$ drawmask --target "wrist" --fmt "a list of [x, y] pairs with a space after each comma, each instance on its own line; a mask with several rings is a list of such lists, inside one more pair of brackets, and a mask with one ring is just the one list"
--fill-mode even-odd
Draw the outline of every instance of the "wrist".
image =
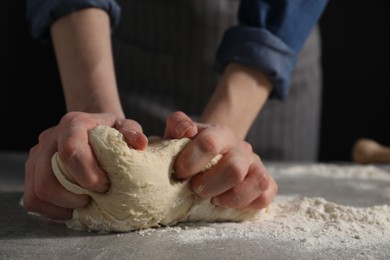
[[201, 118], [201, 122], [208, 123], [217, 123], [226, 125], [231, 128], [236, 135], [241, 138], [245, 137], [253, 122], [268, 98], [272, 88], [272, 86], [266, 74], [259, 70], [243, 65], [236, 63], [230, 63], [227, 66], [218, 85]]

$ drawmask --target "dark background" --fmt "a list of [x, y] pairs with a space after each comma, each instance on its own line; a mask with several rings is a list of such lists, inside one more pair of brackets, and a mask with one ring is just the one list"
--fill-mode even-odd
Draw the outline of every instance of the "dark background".
[[389, 118], [390, 106], [390, 57], [389, 53], [390, 45], [389, 39], [390, 31], [389, 14], [390, 10], [385, 0], [378, 0], [368, 1], [359, 0], [355, 1], [330, 1], [328, 6], [320, 21], [322, 35], [323, 49], [322, 55], [324, 79], [323, 102], [321, 122], [322, 121], [319, 159], [324, 161], [335, 160], [349, 160], [351, 148], [356, 139], [362, 137], [371, 138], [385, 145], [390, 145], [390, 122]]
[[[324, 87], [323, 91], [319, 161], [349, 161], [352, 145], [359, 137], [371, 138], [385, 145], [390, 145], [390, 121], [387, 114], [390, 110], [389, 53], [389, 8], [384, 0], [375, 0], [369, 1], [357, 0], [355, 1], [331, 1], [320, 21], [322, 36]], [[1, 90], [0, 109], [1, 113], [0, 150], [26, 151], [36, 143], [40, 132], [57, 123], [65, 111], [59, 77], [54, 57], [51, 49], [33, 40], [28, 33], [25, 21], [24, 1], [4, 1], [0, 10], [0, 80]]]

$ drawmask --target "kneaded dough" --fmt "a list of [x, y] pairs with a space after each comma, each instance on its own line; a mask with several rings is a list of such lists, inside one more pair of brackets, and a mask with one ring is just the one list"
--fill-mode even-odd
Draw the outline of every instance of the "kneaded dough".
[[[174, 159], [190, 140], [186, 138], [169, 140], [162, 140], [150, 143], [146, 149], [142, 151], [130, 148], [125, 141], [121, 133], [115, 129], [105, 126], [98, 126], [90, 131], [89, 137], [91, 145], [100, 165], [107, 173], [110, 183], [110, 189], [105, 193], [96, 193], [78, 186], [69, 175], [56, 154], [52, 157], [52, 166], [56, 177], [65, 188], [73, 193], [90, 195], [92, 199], [86, 207], [74, 209], [72, 218], [64, 223], [68, 228], [80, 230], [110, 231], [125, 232], [153, 227], [168, 226], [183, 222], [204, 221], [208, 222], [227, 221], [241, 221], [254, 219], [259, 211], [246, 209], [240, 210], [219, 207], [211, 204], [208, 199], [203, 199], [193, 192], [188, 181], [177, 181], [172, 178]], [[216, 163], [212, 161], [207, 167], [211, 167]]]

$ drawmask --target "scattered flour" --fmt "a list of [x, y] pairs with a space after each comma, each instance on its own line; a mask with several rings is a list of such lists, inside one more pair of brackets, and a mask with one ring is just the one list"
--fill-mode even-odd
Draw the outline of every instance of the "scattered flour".
[[347, 179], [379, 180], [390, 181], [390, 176], [389, 172], [374, 165], [343, 165], [329, 164], [323, 163], [325, 164], [305, 164], [281, 168], [273, 166], [268, 167], [268, 170], [271, 172], [281, 176], [293, 176], [306, 175], [322, 177], [330, 178]]
[[264, 239], [278, 241], [297, 241], [307, 249], [318, 249], [322, 247], [328, 248], [341, 246], [350, 248], [362, 243], [366, 245], [373, 244], [384, 244], [390, 242], [390, 205], [381, 205], [363, 208], [344, 206], [333, 203], [321, 198], [315, 198], [284, 196], [278, 196], [275, 202], [263, 212], [260, 212], [259, 220], [240, 223], [190, 223], [180, 224], [176, 226], [157, 229], [147, 229], [136, 232], [143, 236], [167, 237], [174, 240], [178, 243], [188, 244], [201, 243], [206, 241], [226, 239]]
[[[272, 241], [276, 243], [293, 242], [297, 250], [301, 249], [314, 251], [319, 249], [338, 248], [346, 248], [350, 249], [373, 246], [390, 245], [390, 205], [386, 204], [367, 207], [355, 207], [337, 204], [326, 200], [321, 197], [303, 197], [292, 195], [278, 195], [273, 203], [266, 209], [260, 212], [258, 220], [239, 223], [185, 223], [170, 227], [140, 230], [135, 233], [144, 236], [152, 236], [168, 238], [180, 244], [193, 244], [226, 239], [247, 239], [251, 241]], [[390, 181], [390, 173], [373, 166], [343, 166], [314, 164], [316, 165], [294, 166], [277, 169], [272, 167], [268, 169], [281, 177], [285, 175], [297, 175], [308, 174], [321, 177], [336, 178], [379, 180]], [[371, 187], [368, 183], [367, 190]]]

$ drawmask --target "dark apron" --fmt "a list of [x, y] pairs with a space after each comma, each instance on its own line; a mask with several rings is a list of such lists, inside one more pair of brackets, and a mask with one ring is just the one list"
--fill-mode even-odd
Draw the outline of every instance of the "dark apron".
[[[135, 119], [141, 124], [146, 135], [163, 135], [167, 115], [173, 111], [181, 110], [197, 120], [205, 107], [217, 83], [219, 75], [216, 70], [216, 52], [225, 30], [230, 26], [237, 23], [238, 0], [117, 0], [122, 9], [121, 21], [113, 36], [113, 44], [118, 84], [124, 109], [128, 118]], [[317, 156], [321, 83], [321, 77], [319, 43], [319, 36], [317, 28], [311, 35], [302, 50], [292, 82], [290, 95], [286, 101], [271, 100], [266, 105], [248, 135], [248, 140], [263, 159], [282, 160], [316, 160]]]

